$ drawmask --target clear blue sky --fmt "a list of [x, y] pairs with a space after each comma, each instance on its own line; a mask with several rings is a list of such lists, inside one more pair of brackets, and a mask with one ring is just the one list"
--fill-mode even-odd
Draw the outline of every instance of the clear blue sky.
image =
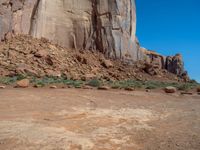
[[140, 42], [141, 46], [151, 50], [154, 50], [165, 55], [173, 55], [177, 53], [183, 54], [184, 59], [185, 63], [185, 67], [191, 77], [191, 78], [195, 79], [200, 82], [200, 0], [136, 0], [137, 10], [137, 35]]

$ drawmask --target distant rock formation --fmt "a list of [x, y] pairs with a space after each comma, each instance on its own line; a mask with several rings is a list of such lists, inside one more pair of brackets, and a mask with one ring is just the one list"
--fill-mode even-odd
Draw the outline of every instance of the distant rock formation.
[[188, 74], [187, 73], [184, 68], [184, 66], [183, 59], [181, 54], [177, 54], [174, 56], [166, 56], [168, 57], [159, 54], [153, 51], [148, 50], [140, 47], [140, 50], [147, 56], [144, 58], [147, 63], [152, 65], [157, 68], [161, 69], [165, 69], [169, 72], [175, 74], [180, 77], [185, 79], [186, 81], [189, 80]]
[[139, 44], [136, 37], [136, 15], [135, 0], [0, 0], [0, 39], [4, 40], [16, 34], [28, 34], [38, 38], [45, 38], [59, 45], [64, 47], [78, 50], [83, 49], [102, 52], [106, 57], [131, 61], [135, 61], [147, 59], [154, 63], [159, 64], [158, 68], [166, 69], [171, 72], [178, 75], [182, 74], [184, 71], [182, 60], [180, 56], [170, 57], [165, 58], [164, 56], [140, 48]]

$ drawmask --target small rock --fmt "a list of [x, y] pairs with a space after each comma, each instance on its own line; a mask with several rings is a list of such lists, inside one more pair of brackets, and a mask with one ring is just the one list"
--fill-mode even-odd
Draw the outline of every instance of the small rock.
[[197, 90], [197, 92], [200, 92], [200, 87], [198, 87]]
[[104, 66], [106, 68], [112, 68], [113, 67], [113, 63], [109, 60], [105, 60], [105, 58], [102, 62], [102, 66]]
[[146, 92], [151, 92], [151, 90], [150, 89], [146, 89]]
[[54, 65], [54, 61], [53, 61], [52, 57], [48, 56], [45, 58], [46, 63], [51, 66]]
[[48, 52], [44, 50], [40, 50], [38, 51], [33, 55], [36, 57], [40, 57], [38, 58], [45, 57], [48, 55]]
[[45, 71], [48, 76], [55, 77], [61, 77], [62, 75], [60, 71], [56, 71], [48, 69], [45, 70]]
[[91, 86], [85, 85], [81, 88], [86, 89], [93, 89]]
[[131, 87], [126, 87], [125, 90], [128, 91], [134, 91], [135, 89]]
[[170, 87], [167, 87], [163, 90], [167, 93], [176, 93], [177, 89], [175, 87], [169, 86]]
[[53, 85], [49, 87], [52, 89], [57, 89], [57, 86]]
[[73, 88], [73, 86], [71, 85], [67, 85], [67, 88]]
[[43, 86], [39, 84], [36, 84], [32, 87], [37, 88], [41, 88]]
[[79, 62], [83, 64], [88, 64], [88, 62], [87, 58], [86, 58], [83, 56], [77, 54], [77, 56], [76, 57]]
[[24, 88], [30, 87], [29, 86], [30, 82], [29, 79], [24, 79], [17, 82], [17, 87]]
[[5, 89], [7, 87], [5, 86], [0, 86], [0, 89]]
[[32, 69], [26, 68], [24, 71], [28, 74], [30, 75], [37, 76], [38, 73], [34, 70]]
[[111, 88], [107, 86], [101, 86], [97, 88], [100, 90], [109, 90]]
[[181, 95], [193, 95], [193, 93], [191, 92], [181, 92]]
[[86, 81], [91, 80], [96, 78], [96, 75], [92, 74], [88, 74], [84, 75], [81, 79], [84, 81]]

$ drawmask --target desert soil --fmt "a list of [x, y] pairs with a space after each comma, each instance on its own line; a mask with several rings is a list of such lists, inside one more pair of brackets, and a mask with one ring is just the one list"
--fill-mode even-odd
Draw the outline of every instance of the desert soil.
[[0, 91], [0, 150], [200, 150], [200, 96], [195, 95], [191, 96], [182, 96], [178, 94], [170, 95], [160, 92], [152, 92], [148, 93], [140, 91], [129, 92], [125, 91], [115, 91], [113, 90], [107, 91], [74, 89], [5, 89]]

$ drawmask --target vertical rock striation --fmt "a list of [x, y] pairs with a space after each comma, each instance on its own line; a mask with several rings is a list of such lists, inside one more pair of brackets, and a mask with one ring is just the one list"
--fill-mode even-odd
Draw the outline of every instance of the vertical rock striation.
[[3, 40], [10, 37], [13, 34], [29, 34], [31, 23], [31, 17], [36, 4], [37, 0], [1, 0], [0, 3], [0, 39]]
[[135, 60], [139, 59], [138, 56], [138, 51], [136, 43], [136, 39], [135, 35], [136, 29], [136, 23], [135, 0], [69, 0], [52, 0], [47, 2], [47, 0], [41, 0], [36, 13], [34, 16], [33, 27], [31, 29], [31, 34], [35, 37], [44, 37], [49, 39], [61, 45], [69, 48], [80, 49], [86, 49], [97, 50], [103, 52], [106, 56], [116, 58], [123, 58], [128, 56]]
[[68, 48], [97, 50], [103, 52], [107, 57], [137, 60], [142, 58], [142, 57], [137, 46], [135, 33], [136, 31], [136, 23], [135, 0], [50, 0], [3, 0], [0, 7], [1, 19], [0, 17], [1, 29], [0, 33], [1, 39], [5, 39], [10, 33], [19, 34], [29, 34], [35, 37], [39, 38], [43, 37], [48, 39], [55, 43]]

